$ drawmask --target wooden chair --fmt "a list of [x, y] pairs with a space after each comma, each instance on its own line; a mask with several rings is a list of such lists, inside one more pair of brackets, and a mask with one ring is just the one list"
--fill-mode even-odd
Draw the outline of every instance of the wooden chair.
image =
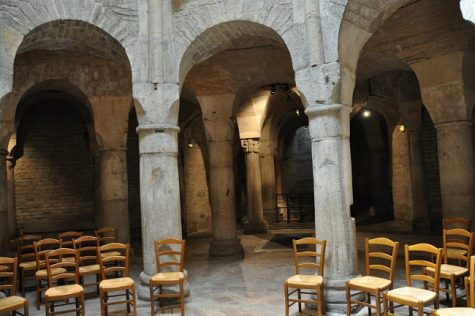
[[[51, 238], [47, 238], [34, 242], [34, 246], [36, 263], [36, 270], [35, 274], [36, 284], [36, 306], [39, 311], [42, 298], [42, 294], [47, 287], [47, 283], [48, 279], [46, 265], [46, 254], [51, 251], [61, 248], [61, 240]], [[52, 274], [63, 273], [66, 271], [62, 268], [57, 268], [52, 270]]]
[[[76, 312], [76, 315], [85, 315], [84, 294], [84, 288], [79, 284], [79, 258], [78, 251], [70, 248], [62, 248], [46, 253], [46, 261], [48, 284], [48, 288], [45, 292], [45, 306], [46, 316], [66, 313], [67, 312]], [[69, 299], [74, 299], [75, 308], [67, 309], [61, 308], [61, 310], [56, 310], [57, 307], [61, 307], [73, 304], [69, 303]], [[53, 271], [64, 270], [64, 272], [56, 273]], [[66, 303], [56, 305], [58, 301]]]
[[[127, 309], [127, 313], [130, 313], [130, 304], [133, 308], [133, 315], [137, 316], [135, 286], [134, 280], [128, 277], [129, 271], [129, 254], [130, 248], [129, 244], [113, 243], [109, 243], [98, 248], [98, 255], [101, 272], [101, 277], [102, 281], [99, 284], [99, 290], [101, 309], [101, 315], [104, 316], [108, 315], [108, 305], [126, 304]], [[110, 297], [125, 296], [125, 300], [117, 301], [109, 301]], [[108, 256], [104, 256], [103, 253], [109, 253], [112, 252], [116, 252], [120, 255]], [[124, 291], [123, 294], [110, 295], [111, 292], [121, 292]], [[121, 274], [121, 277], [117, 277], [117, 273]], [[111, 273], [114, 277], [110, 277]]]
[[433, 316], [475, 316], [475, 256], [471, 256], [470, 261], [470, 276], [465, 278], [465, 283], [467, 302], [467, 307], [454, 307], [441, 309], [433, 312]]
[[[347, 315], [351, 315], [351, 305], [355, 304], [368, 307], [368, 315], [371, 315], [371, 308], [376, 309], [376, 315], [381, 316], [381, 304], [382, 300], [381, 293], [392, 288], [395, 272], [396, 260], [399, 243], [383, 237], [367, 239], [365, 239], [365, 257], [366, 261], [365, 272], [365, 276], [354, 278], [346, 282]], [[355, 299], [366, 293], [367, 302]], [[371, 304], [371, 296], [375, 296], [375, 304]], [[352, 290], [357, 292], [352, 294]]]
[[59, 238], [62, 242], [62, 246], [63, 248], [67, 248], [74, 249], [73, 240], [78, 238], [82, 236], [84, 234], [81, 232], [71, 231], [67, 231], [69, 232], [66, 232], [58, 234], [58, 240]]
[[98, 245], [101, 246], [110, 243], [117, 243], [117, 229], [114, 227], [102, 227], [95, 230], [95, 235], [98, 239]]
[[[441, 288], [440, 290], [446, 292], [447, 300], [449, 300], [449, 293], [452, 295], [452, 307], [456, 307], [457, 300], [456, 293], [456, 279], [460, 279], [467, 275], [469, 271], [470, 258], [472, 254], [475, 234], [464, 229], [456, 228], [457, 229], [443, 230], [444, 264], [441, 265], [440, 277], [445, 280], [445, 288]], [[458, 265], [450, 264], [450, 260], [458, 262]], [[454, 250], [449, 253], [448, 249]], [[464, 263], [461, 266], [460, 263]], [[449, 287], [449, 282], [450, 284], [450, 290]]]
[[[313, 237], [308, 237], [297, 240], [293, 240], [293, 252], [295, 264], [296, 274], [287, 279], [284, 283], [284, 291], [286, 308], [285, 315], [289, 316], [289, 307], [298, 302], [299, 310], [301, 313], [301, 303], [317, 304], [317, 315], [321, 316], [324, 312], [323, 287], [324, 265], [326, 241], [317, 239]], [[308, 295], [316, 295], [315, 300], [311, 297], [307, 299], [302, 298], [302, 294]], [[303, 274], [304, 271], [312, 271], [312, 274]], [[297, 293], [297, 299], [293, 294]]]
[[[99, 290], [100, 274], [101, 274], [100, 267], [97, 255], [98, 249], [98, 241], [97, 237], [93, 236], [83, 236], [74, 240], [74, 247], [79, 253], [79, 263], [80, 261], [79, 272], [80, 282], [84, 288], [85, 287], [94, 285], [97, 289], [97, 293], [99, 294]], [[95, 275], [96, 282], [89, 283], [85, 283], [85, 278], [90, 275]]]
[[[160, 309], [160, 300], [170, 298], [178, 298], [180, 302], [181, 315], [184, 316], [184, 270], [185, 240], [170, 238], [166, 239], [155, 241], [155, 248], [157, 269], [157, 273], [151, 277], [149, 281], [151, 304], [151, 315], [155, 314], [154, 300], [158, 299]], [[179, 290], [178, 293], [162, 293], [163, 286], [178, 286]]]
[[[408, 306], [410, 316], [413, 312], [413, 308], [416, 308], [419, 316], [424, 314], [423, 307], [433, 303], [436, 309], [439, 305], [439, 296], [440, 269], [442, 254], [442, 249], [426, 243], [420, 243], [412, 245], [405, 245], [405, 258], [406, 280], [406, 286], [401, 288], [394, 289], [389, 291], [383, 295], [384, 315], [397, 315], [392, 313], [388, 313], [388, 302], [393, 302], [402, 305]], [[414, 287], [416, 282], [422, 282], [425, 288]], [[426, 289], [429, 283], [434, 291]], [[427, 270], [432, 269], [433, 273]], [[431, 260], [434, 259], [435, 263]]]
[[[454, 218], [444, 218], [443, 221], [443, 230], [455, 229], [458, 228], [464, 229], [468, 231], [471, 231], [472, 221], [469, 219], [462, 218], [456, 217], [452, 217]], [[449, 256], [456, 255], [463, 255], [466, 253], [462, 251], [464, 250], [458, 249], [454, 249], [449, 247], [447, 251], [448, 251]], [[455, 240], [448, 240], [451, 241], [458, 241], [462, 242], [466, 241], [466, 239], [459, 236], [450, 236], [451, 239], [455, 237]]]
[[32, 281], [34, 278], [34, 273], [36, 270], [36, 263], [34, 247], [34, 242], [41, 240], [42, 237], [39, 235], [24, 235], [16, 238], [17, 253], [19, 273], [19, 289], [22, 293], [23, 296], [25, 296], [25, 283], [28, 276], [26, 275], [30, 272]]
[[18, 313], [17, 310], [19, 309], [23, 309], [24, 313], [21, 315], [28, 316], [29, 312], [27, 300], [23, 297], [19, 296], [16, 296], [17, 267], [18, 262], [16, 257], [12, 258], [6, 257], [0, 257], [0, 265], [4, 267], [0, 273], [0, 292], [4, 292], [5, 296], [0, 298], [0, 314], [8, 312]]

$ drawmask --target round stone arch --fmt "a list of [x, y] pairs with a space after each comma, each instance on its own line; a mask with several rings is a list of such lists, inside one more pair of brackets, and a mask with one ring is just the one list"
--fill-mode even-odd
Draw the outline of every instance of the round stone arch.
[[[251, 21], [235, 20], [233, 21], [228, 21], [213, 25], [209, 25], [201, 28], [198, 32], [194, 31], [198, 35], [188, 38], [183, 38], [184, 34], [189, 34], [189, 30], [180, 29], [182, 28], [193, 27], [187, 24], [177, 24], [176, 41], [182, 43], [178, 48], [179, 52], [176, 56], [180, 56], [177, 60], [179, 63], [177, 72], [178, 76], [177, 80], [181, 86], [190, 70], [196, 65], [216, 54], [225, 50], [235, 48], [241, 48], [239, 43], [242, 38], [248, 39], [247, 45], [250, 41], [257, 46], [262, 45], [267, 45], [271, 43], [285, 47], [289, 50], [291, 62], [296, 59], [298, 48], [290, 46], [286, 40], [291, 32], [282, 26], [275, 29], [262, 23]], [[295, 65], [293, 67], [295, 71]]]
[[341, 91], [340, 100], [342, 104], [351, 106], [354, 87], [355, 86], [356, 72], [358, 62], [361, 51], [367, 41], [383, 22], [397, 10], [404, 5], [410, 2], [409, 0], [377, 0], [367, 4], [354, 0], [348, 0], [340, 27], [338, 42], [338, 53], [340, 62], [341, 80]]
[[80, 21], [94, 26], [106, 33], [124, 48], [126, 55], [132, 58], [132, 43], [138, 38], [138, 2], [130, 1], [118, 4], [113, 1], [102, 3], [93, 0], [77, 1], [64, 5], [62, 1], [48, 0], [37, 1], [33, 0], [19, 2], [15, 7], [9, 7], [4, 10], [0, 10], [0, 46], [5, 47], [5, 52], [0, 59], [0, 97], [6, 94], [12, 89], [13, 81], [13, 69], [15, 57], [21, 44], [26, 36], [40, 26], [53, 21], [68, 20]]

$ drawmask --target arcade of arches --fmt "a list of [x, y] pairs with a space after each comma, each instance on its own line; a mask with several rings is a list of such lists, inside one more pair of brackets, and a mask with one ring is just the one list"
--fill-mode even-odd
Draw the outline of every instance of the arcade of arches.
[[[327, 240], [326, 296], [329, 310], [342, 310], [344, 281], [356, 274], [355, 231], [369, 223], [392, 222], [391, 229], [403, 231], [439, 231], [442, 217], [463, 217], [475, 219], [474, 127], [475, 79], [475, 24], [463, 18], [474, 14], [463, 10], [468, 1], [448, 0], [248, 1], [164, 0], [134, 1], [87, 0], [78, 2], [24, 0], [13, 5], [0, 1], [0, 252], [7, 253], [9, 240], [22, 233], [41, 233], [71, 230], [89, 230], [102, 225], [119, 227], [119, 241], [133, 243], [136, 253], [143, 252], [143, 283], [156, 271], [152, 248], [154, 240], [169, 236], [188, 238], [208, 235], [210, 256], [242, 255], [243, 251], [237, 231], [250, 234], [267, 232], [269, 227], [299, 221], [314, 223], [316, 236]], [[148, 287], [138, 293], [146, 299]]]

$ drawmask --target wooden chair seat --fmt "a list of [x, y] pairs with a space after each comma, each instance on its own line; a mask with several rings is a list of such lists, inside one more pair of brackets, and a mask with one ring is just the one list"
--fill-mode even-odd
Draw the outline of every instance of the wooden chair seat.
[[23, 262], [19, 264], [19, 267], [24, 270], [35, 270], [36, 268], [36, 261], [32, 261], [28, 262]]
[[408, 304], [408, 303], [417, 305], [419, 301], [420, 302], [427, 303], [433, 301], [436, 297], [436, 293], [432, 291], [424, 289], [412, 287], [401, 287], [387, 292], [387, 297], [392, 301], [396, 302], [400, 304]]
[[285, 282], [286, 282], [288, 286], [296, 288], [304, 287], [307, 288], [312, 287], [316, 287], [322, 284], [324, 278], [320, 275], [307, 275], [297, 274], [288, 278]]
[[100, 272], [100, 265], [98, 264], [92, 264], [94, 265], [83, 266], [79, 267], [79, 274], [82, 276], [90, 274], [98, 274], [96, 273]]
[[448, 308], [440, 309], [434, 312], [434, 316], [475, 316], [475, 308], [463, 307], [451, 307], [453, 308]]
[[18, 296], [10, 296], [6, 297], [0, 298], [0, 311], [1, 313], [10, 311], [23, 308], [25, 304], [26, 300], [25, 298]]
[[387, 279], [373, 276], [364, 276], [360, 277], [354, 278], [348, 281], [351, 287], [360, 289], [377, 290], [375, 289], [383, 290], [391, 286], [392, 282], [392, 281]]
[[[35, 272], [35, 276], [39, 278], [47, 278], [47, 271], [46, 269], [42, 269]], [[51, 273], [54, 275], [60, 274], [65, 272], [67, 271], [63, 268], [56, 268], [52, 269]]]
[[107, 279], [100, 282], [99, 286], [101, 291], [118, 291], [128, 289], [134, 286], [134, 280], [129, 277], [123, 277], [119, 278]]
[[48, 288], [45, 292], [45, 297], [49, 300], [59, 300], [63, 298], [66, 298], [78, 295], [82, 292], [83, 292], [83, 288], [81, 285], [75, 284], [72, 284], [68, 285], [56, 286]]
[[[441, 264], [440, 273], [440, 277], [446, 279], [450, 279], [452, 274], [457, 277], [459, 277], [465, 275], [469, 271], [467, 268], [459, 266], [448, 264]], [[433, 273], [435, 269], [429, 268], [427, 268], [427, 270]]]
[[151, 277], [151, 281], [154, 282], [164, 282], [168, 281], [172, 282], [176, 282], [181, 279], [184, 279], [184, 273], [180, 272], [166, 272], [164, 273], [157, 273]]

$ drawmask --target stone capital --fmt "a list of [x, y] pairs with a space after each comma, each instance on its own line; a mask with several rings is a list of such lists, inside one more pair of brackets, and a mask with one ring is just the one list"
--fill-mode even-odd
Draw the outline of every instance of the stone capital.
[[243, 139], [241, 140], [241, 144], [246, 154], [254, 153], [259, 153], [260, 151], [260, 140], [257, 138], [252, 138], [248, 139]]
[[172, 156], [177, 156], [178, 150], [178, 137], [179, 127], [172, 124], [150, 124], [146, 125], [139, 125], [136, 130], [139, 135], [139, 147], [140, 155], [151, 154], [158, 154]]

